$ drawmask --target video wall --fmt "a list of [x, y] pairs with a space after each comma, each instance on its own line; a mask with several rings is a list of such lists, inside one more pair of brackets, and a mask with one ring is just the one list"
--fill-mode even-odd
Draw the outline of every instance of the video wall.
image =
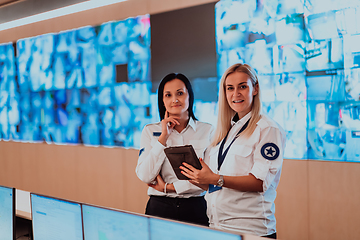
[[0, 139], [29, 142], [44, 142], [62, 144], [76, 144], [132, 147], [137, 145], [140, 140], [141, 131], [145, 124], [154, 121], [150, 106], [156, 104], [151, 96], [150, 61], [150, 17], [146, 15], [115, 22], [110, 22], [94, 27], [90, 26], [58, 33], [52, 33], [25, 39], [18, 40], [16, 44], [0, 44]]
[[[227, 67], [238, 62], [248, 63], [255, 68], [259, 76], [264, 111], [284, 128], [287, 134], [285, 159], [311, 159], [360, 162], [360, 81], [360, 2], [356, 0], [264, 0], [221, 0], [215, 4], [217, 68], [218, 76], [191, 79], [195, 95], [195, 115], [199, 120], [215, 124], [217, 120], [217, 96], [219, 79]], [[89, 26], [58, 33], [52, 33], [20, 40], [15, 43], [0, 44], [0, 141], [43, 142], [59, 144], [83, 144], [89, 146], [108, 146], [139, 147], [141, 132], [146, 124], [158, 121], [157, 94], [151, 91], [154, 87], [151, 79], [150, 22], [149, 14], [114, 22], [110, 22], [97, 26]]]
[[222, 74], [226, 68], [237, 62], [248, 63], [258, 71], [264, 111], [275, 120], [286, 130], [287, 138], [285, 153], [285, 158], [298, 159], [315, 159], [345, 161], [360, 161], [360, 17], [360, 2], [356, 0], [276, 0], [272, 1], [264, 0], [222, 0], [216, 4], [216, 35], [218, 62], [218, 76]]

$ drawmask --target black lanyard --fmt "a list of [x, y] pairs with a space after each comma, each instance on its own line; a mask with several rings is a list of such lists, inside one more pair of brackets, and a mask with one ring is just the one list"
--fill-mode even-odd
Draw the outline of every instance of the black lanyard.
[[221, 166], [223, 163], [226, 156], [228, 152], [228, 151], [233, 143], [237, 138], [247, 127], [249, 123], [250, 119], [243, 125], [243, 126], [239, 131], [232, 141], [231, 142], [227, 148], [222, 154], [224, 146], [229, 133], [229, 132], [227, 133], [220, 146], [218, 154], [218, 171], [219, 171]]

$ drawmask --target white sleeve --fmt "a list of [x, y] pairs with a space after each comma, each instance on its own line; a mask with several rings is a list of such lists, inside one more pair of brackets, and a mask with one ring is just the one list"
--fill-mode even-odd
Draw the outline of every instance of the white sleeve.
[[254, 164], [252, 170], [249, 172], [257, 178], [263, 181], [263, 191], [266, 191], [273, 182], [274, 180], [278, 182], [277, 178], [280, 176], [283, 161], [284, 141], [284, 136], [283, 132], [279, 129], [274, 127], [268, 127], [268, 128], [261, 130], [261, 137], [260, 141], [255, 149], [254, 154]]
[[140, 146], [139, 156], [137, 165], [136, 170], [137, 175], [140, 180], [146, 183], [150, 183], [156, 178], [160, 171], [163, 163], [165, 159], [165, 155], [164, 151], [165, 147], [158, 141], [152, 138], [152, 133], [146, 125], [142, 132]]

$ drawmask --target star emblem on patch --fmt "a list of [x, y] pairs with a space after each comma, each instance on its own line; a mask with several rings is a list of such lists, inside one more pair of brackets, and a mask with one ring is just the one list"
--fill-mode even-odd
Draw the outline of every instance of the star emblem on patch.
[[266, 159], [271, 161], [277, 159], [280, 153], [280, 149], [279, 148], [276, 144], [272, 143], [267, 143], [263, 145], [261, 149], [261, 155]]

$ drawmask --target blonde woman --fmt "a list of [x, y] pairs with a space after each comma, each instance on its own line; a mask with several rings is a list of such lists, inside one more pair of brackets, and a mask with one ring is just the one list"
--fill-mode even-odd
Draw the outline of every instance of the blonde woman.
[[209, 219], [210, 227], [234, 232], [250, 234], [272, 238], [276, 238], [276, 226], [274, 201], [276, 196], [276, 189], [279, 182], [282, 166], [285, 141], [285, 134], [282, 128], [275, 122], [265, 115], [261, 114], [260, 87], [255, 71], [248, 64], [235, 64], [226, 70], [221, 79], [219, 93], [219, 106], [218, 121], [212, 145], [206, 150], [204, 161], [200, 160], [204, 168], [198, 170], [185, 163], [182, 169], [184, 175], [190, 178], [192, 183], [206, 190], [207, 212]]

